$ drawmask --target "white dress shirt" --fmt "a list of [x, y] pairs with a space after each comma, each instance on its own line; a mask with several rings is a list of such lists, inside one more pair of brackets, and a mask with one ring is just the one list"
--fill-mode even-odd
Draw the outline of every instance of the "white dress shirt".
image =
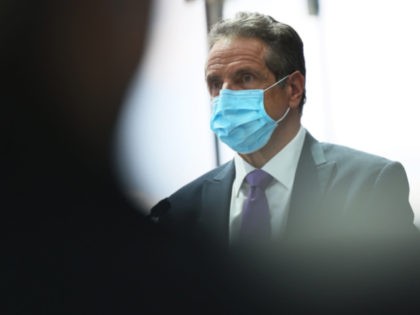
[[[269, 184], [265, 191], [270, 211], [271, 219], [271, 229], [273, 238], [280, 238], [286, 223], [292, 189], [298, 162], [302, 149], [305, 137], [306, 130], [301, 126], [295, 137], [278, 153], [261, 168], [273, 177], [273, 181]], [[256, 168], [245, 161], [236, 153], [234, 159], [236, 175], [233, 183], [230, 210], [230, 242], [234, 241], [238, 235], [241, 222], [241, 215], [243, 204], [247, 194], [248, 184], [244, 180], [247, 174]]]

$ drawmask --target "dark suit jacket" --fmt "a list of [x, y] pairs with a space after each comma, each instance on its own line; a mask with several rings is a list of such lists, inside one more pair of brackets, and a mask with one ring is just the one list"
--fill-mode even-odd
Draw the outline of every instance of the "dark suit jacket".
[[[400, 310], [417, 302], [416, 288], [420, 288], [420, 275], [417, 267], [420, 262], [419, 251], [420, 247], [419, 233], [413, 222], [413, 212], [408, 200], [409, 187], [405, 172], [401, 164], [376, 156], [341, 146], [319, 142], [307, 133], [296, 173], [284, 238], [267, 250], [258, 251], [257, 255], [241, 254], [233, 260], [231, 271], [223, 276], [239, 296], [237, 304], [256, 302], [257, 308], [266, 307], [271, 310], [281, 311], [285, 308], [313, 313], [330, 311], [355, 313], [388, 311], [394, 308]], [[160, 223], [171, 227], [185, 234], [189, 240], [197, 240], [200, 250], [204, 247], [229, 248], [229, 211], [232, 185], [235, 175], [234, 161], [230, 161], [196, 179], [156, 205], [151, 212], [151, 218]], [[218, 258], [225, 251], [215, 253]]]
[[[409, 187], [405, 171], [400, 163], [338, 145], [319, 142], [307, 133], [297, 169], [292, 193], [285, 238], [302, 241], [309, 240], [342, 239], [358, 239], [362, 240], [380, 238], [399, 239], [408, 236], [418, 237], [418, 231], [413, 222], [414, 215], [408, 200]], [[180, 230], [189, 231], [203, 235], [221, 245], [228, 243], [229, 211], [232, 185], [235, 175], [234, 161], [229, 162], [216, 168], [183, 187], [168, 198], [161, 201], [151, 210], [151, 217], [163, 224], [168, 224]]]

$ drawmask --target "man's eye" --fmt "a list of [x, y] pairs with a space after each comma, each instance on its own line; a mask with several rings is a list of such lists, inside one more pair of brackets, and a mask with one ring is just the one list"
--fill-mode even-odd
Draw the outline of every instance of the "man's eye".
[[219, 81], [211, 81], [213, 82], [209, 82], [209, 87], [210, 91], [220, 90], [222, 86], [222, 83]]
[[245, 84], [253, 82], [254, 78], [254, 76], [250, 74], [245, 74], [241, 76], [242, 83], [244, 83]]

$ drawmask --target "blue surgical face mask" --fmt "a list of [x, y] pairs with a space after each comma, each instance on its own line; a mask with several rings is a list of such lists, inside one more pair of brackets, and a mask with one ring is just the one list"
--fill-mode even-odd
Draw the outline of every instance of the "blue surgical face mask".
[[213, 98], [213, 111], [210, 124], [213, 132], [217, 135], [220, 140], [226, 144], [233, 150], [242, 154], [248, 154], [259, 150], [267, 144], [278, 123], [284, 120], [289, 112], [289, 106], [285, 113], [279, 120], [275, 121], [266, 113], [264, 103], [264, 92], [287, 79], [289, 77], [286, 76], [264, 90], [260, 89], [236, 90], [222, 89], [217, 97]]

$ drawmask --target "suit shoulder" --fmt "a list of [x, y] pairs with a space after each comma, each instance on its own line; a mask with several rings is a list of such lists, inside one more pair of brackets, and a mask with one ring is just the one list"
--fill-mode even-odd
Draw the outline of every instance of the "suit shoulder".
[[154, 220], [169, 222], [189, 222], [198, 216], [201, 208], [202, 198], [202, 193], [205, 182], [222, 178], [226, 178], [226, 175], [233, 176], [234, 169], [233, 165], [233, 161], [232, 161], [207, 172], [179, 189], [167, 198], [162, 200], [152, 208], [150, 217]]
[[322, 147], [327, 161], [332, 161], [336, 163], [337, 171], [351, 178], [359, 176], [363, 178], [367, 176], [374, 176], [378, 177], [384, 174], [392, 174], [393, 179], [399, 177], [406, 178], [406, 173], [404, 167], [400, 162], [391, 160], [381, 156], [352, 148], [346, 146], [328, 143], [320, 143]]
[[333, 159], [339, 162], [350, 162], [356, 164], [371, 166], [376, 165], [384, 167], [384, 166], [395, 163], [400, 163], [378, 155], [359, 150], [345, 146], [336, 144], [322, 142], [321, 145], [328, 159]]
[[168, 199], [173, 199], [181, 196], [190, 197], [195, 195], [202, 187], [203, 183], [209, 180], [216, 179], [224, 176], [227, 172], [231, 172], [234, 170], [233, 161], [230, 161], [226, 163], [207, 172], [190, 182], [183, 186], [172, 194]]

